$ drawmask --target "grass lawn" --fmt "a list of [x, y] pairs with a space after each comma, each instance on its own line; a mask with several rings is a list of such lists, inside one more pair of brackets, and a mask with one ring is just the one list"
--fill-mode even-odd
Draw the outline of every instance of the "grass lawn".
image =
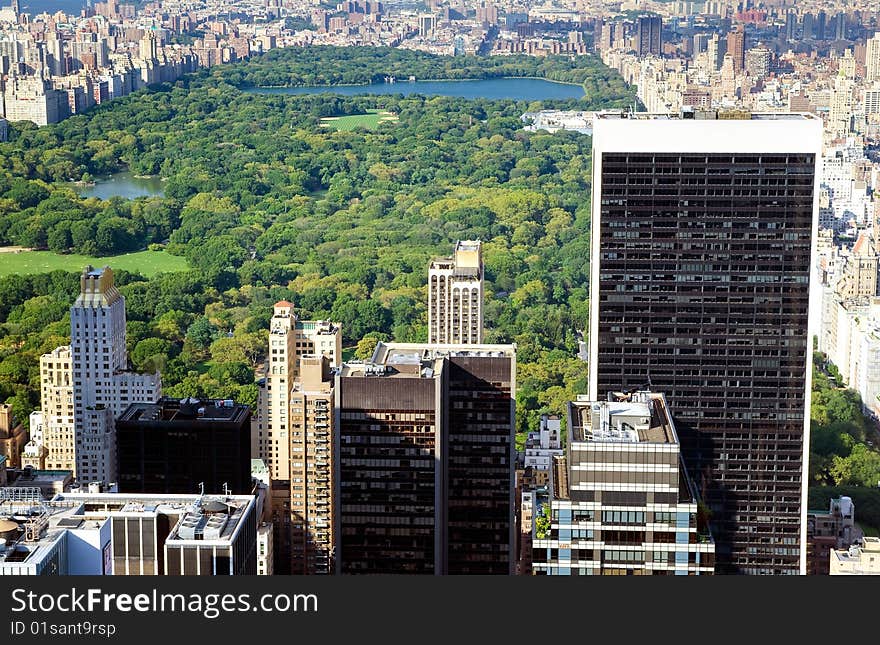
[[397, 121], [399, 117], [388, 111], [372, 109], [365, 114], [336, 117], [326, 117], [321, 119], [322, 126], [332, 128], [338, 130], [349, 131], [361, 127], [372, 130], [377, 128], [380, 123]]
[[62, 270], [72, 272], [80, 272], [88, 264], [98, 267], [107, 265], [114, 269], [120, 269], [139, 272], [147, 277], [163, 272], [182, 271], [188, 269], [185, 258], [168, 254], [163, 251], [147, 251], [97, 258], [73, 254], [69, 255], [61, 255], [48, 251], [23, 251], [18, 253], [0, 253], [0, 277], [15, 274], [34, 274]]

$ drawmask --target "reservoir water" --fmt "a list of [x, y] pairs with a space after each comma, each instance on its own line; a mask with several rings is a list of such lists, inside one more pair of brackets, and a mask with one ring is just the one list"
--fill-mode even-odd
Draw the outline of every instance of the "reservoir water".
[[532, 101], [541, 100], [583, 98], [585, 94], [581, 85], [558, 83], [542, 79], [528, 78], [496, 78], [481, 80], [426, 81], [400, 81], [393, 83], [361, 85], [309, 86], [277, 88], [249, 88], [244, 91], [265, 94], [287, 94], [291, 95], [329, 93], [349, 96], [371, 94], [418, 94], [436, 96], [451, 96], [472, 99], [512, 99]]

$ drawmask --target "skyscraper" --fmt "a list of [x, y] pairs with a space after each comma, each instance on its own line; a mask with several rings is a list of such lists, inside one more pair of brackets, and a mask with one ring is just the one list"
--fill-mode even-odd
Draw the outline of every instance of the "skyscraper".
[[338, 366], [341, 356], [342, 335], [340, 325], [326, 321], [300, 321], [294, 311], [294, 305], [287, 301], [279, 301], [274, 305], [270, 328], [269, 343], [264, 378], [259, 385], [257, 411], [252, 423], [252, 457], [263, 459], [269, 467], [273, 480], [289, 480], [290, 440], [288, 424], [289, 404], [289, 392], [300, 373], [300, 360], [302, 356], [315, 354], [327, 356], [331, 367]]
[[612, 391], [643, 388], [664, 392], [675, 417], [684, 458], [702, 497], [711, 509], [719, 572], [798, 574], [804, 570], [806, 468], [809, 441], [810, 343], [818, 311], [809, 304], [813, 243], [817, 222], [817, 164], [821, 154], [821, 122], [811, 115], [734, 113], [683, 113], [681, 118], [641, 114], [600, 113], [594, 127], [590, 344], [590, 398], [597, 401]]
[[133, 402], [155, 402], [159, 396], [161, 388], [158, 374], [137, 374], [128, 371], [128, 359], [126, 347], [126, 323], [124, 299], [114, 284], [113, 274], [108, 266], [97, 270], [90, 266], [83, 271], [81, 278], [81, 292], [71, 309], [71, 342], [70, 351], [73, 387], [73, 394], [76, 476], [82, 482], [97, 481], [114, 482], [117, 474], [114, 420]]
[[721, 67], [725, 53], [726, 53], [727, 41], [719, 37], [718, 34], [712, 34], [707, 43], [707, 53], [709, 64], [712, 70], [719, 70]]
[[[304, 359], [308, 357], [326, 357], [329, 367], [336, 367], [341, 359], [342, 343], [341, 325], [325, 321], [302, 321], [295, 315], [293, 303], [279, 300], [273, 307], [264, 377], [259, 383], [257, 410], [251, 425], [251, 453], [253, 458], [264, 460], [270, 471], [274, 541], [274, 569], [277, 574], [291, 574], [295, 538], [301, 547], [297, 553], [298, 566], [305, 566], [304, 540], [308, 540], [309, 520], [305, 515], [307, 506], [320, 504], [323, 511], [324, 491], [305, 487], [304, 470], [313, 469], [317, 462], [301, 458], [310, 449], [319, 451], [326, 449], [326, 443], [308, 435], [308, 430], [296, 427], [308, 422], [308, 417], [316, 411], [305, 409], [311, 404], [308, 398], [291, 391], [302, 387], [299, 382]], [[325, 477], [326, 473], [310, 472], [309, 477]], [[314, 510], [309, 517], [316, 518], [318, 513]], [[312, 523], [313, 537], [318, 536]], [[304, 572], [318, 572], [310, 569]]]
[[743, 25], [737, 25], [734, 30], [728, 33], [727, 42], [727, 54], [731, 55], [733, 59], [734, 67], [735, 72], [740, 73], [745, 69], [745, 29]]
[[436, 259], [430, 263], [428, 286], [428, 344], [481, 344], [483, 331], [483, 282], [484, 274], [480, 241], [458, 241], [452, 257]]
[[662, 55], [662, 21], [660, 16], [639, 16], [637, 23], [636, 44], [638, 57], [653, 55], [658, 56]]
[[371, 362], [344, 364], [336, 379], [335, 400], [338, 451], [336, 457], [339, 498], [337, 564], [340, 573], [511, 574], [514, 566], [514, 438], [515, 347], [510, 345], [437, 345], [379, 343]]
[[867, 39], [866, 46], [866, 83], [871, 83], [880, 80], [880, 32], [876, 32], [871, 38]]
[[814, 38], [815, 34], [814, 30], [815, 28], [815, 21], [814, 16], [808, 12], [803, 14], [802, 19], [802, 40], [810, 40]]
[[59, 347], [40, 358], [41, 409], [35, 418], [41, 420], [43, 428], [42, 445], [36, 447], [39, 451], [46, 450], [46, 463], [49, 468], [72, 471], [80, 482], [115, 482], [117, 475], [115, 430], [114, 419], [132, 403], [156, 401], [160, 397], [161, 385], [158, 374], [140, 374], [129, 372], [126, 348], [125, 311], [124, 299], [115, 286], [111, 268], [95, 269], [89, 265], [81, 275], [81, 292], [71, 309], [71, 345]]
[[785, 33], [785, 37], [787, 41], [794, 41], [797, 29], [797, 13], [790, 9], [786, 14]]
[[290, 393], [291, 455], [290, 480], [291, 546], [291, 574], [330, 574], [334, 572], [335, 538], [332, 521], [335, 514], [335, 501], [332, 493], [335, 482], [333, 463], [334, 449], [334, 385], [329, 358], [311, 354], [300, 359], [300, 374]]

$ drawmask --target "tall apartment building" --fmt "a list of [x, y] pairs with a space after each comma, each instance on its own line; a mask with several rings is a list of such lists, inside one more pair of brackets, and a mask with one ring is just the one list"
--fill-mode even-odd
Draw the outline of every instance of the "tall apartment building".
[[197, 492], [247, 494], [252, 491], [250, 444], [250, 407], [228, 400], [210, 400], [161, 398], [157, 403], [138, 403], [130, 405], [116, 421], [119, 468], [118, 488], [120, 493], [148, 493], [177, 494]]
[[41, 420], [44, 428], [42, 444], [46, 450], [46, 467], [50, 469], [76, 471], [76, 457], [75, 452], [73, 390], [72, 372], [69, 346], [61, 346], [40, 357], [41, 398]]
[[709, 63], [711, 69], [716, 71], [720, 69], [726, 52], [727, 44], [726, 38], [722, 38], [717, 34], [712, 34], [707, 43], [707, 56]]
[[39, 126], [56, 123], [69, 116], [69, 109], [67, 93], [54, 88], [51, 82], [39, 76], [14, 76], [8, 80], [5, 88], [2, 93], [3, 115], [9, 122], [24, 121], [30, 121]]
[[865, 82], [869, 84], [874, 82], [880, 80], [880, 32], [876, 32], [872, 37], [867, 39], [866, 46], [866, 73]]
[[[311, 496], [314, 491], [302, 490], [304, 483], [293, 479], [304, 479], [303, 470], [311, 468], [313, 463], [293, 458], [293, 451], [302, 451], [314, 446], [308, 440], [313, 439], [293, 426], [292, 391], [300, 380], [303, 357], [326, 357], [330, 368], [337, 367], [341, 359], [342, 349], [341, 325], [325, 321], [300, 321], [294, 311], [294, 305], [286, 300], [274, 304], [264, 378], [259, 382], [257, 412], [251, 423], [251, 451], [253, 458], [264, 460], [270, 471], [273, 516], [275, 572], [279, 574], [291, 573], [295, 541], [298, 567], [318, 557], [318, 552], [326, 552], [325, 541], [318, 550], [306, 548], [310, 530], [317, 537], [317, 527], [308, 525], [309, 520], [301, 518], [309, 503], [324, 502], [320, 495]], [[298, 416], [302, 414], [301, 400], [296, 410]], [[317, 519], [317, 512], [307, 516]], [[324, 535], [321, 539], [333, 537]]]
[[162, 387], [158, 374], [140, 374], [129, 372], [126, 342], [124, 299], [115, 286], [110, 268], [95, 269], [89, 265], [81, 275], [81, 292], [71, 309], [71, 345], [59, 347], [40, 358], [41, 400], [42, 409], [34, 418], [42, 424], [42, 445], [36, 448], [46, 450], [46, 468], [71, 471], [80, 482], [116, 482], [117, 472], [115, 418], [132, 403], [157, 401]]
[[265, 461], [269, 468], [273, 480], [289, 480], [290, 442], [288, 415], [289, 411], [289, 392], [300, 373], [300, 358], [304, 355], [322, 355], [327, 357], [332, 368], [338, 366], [341, 359], [342, 349], [341, 325], [325, 321], [300, 321], [294, 311], [294, 305], [287, 301], [280, 301], [274, 305], [270, 328], [269, 343], [264, 378], [259, 384], [257, 413], [252, 422], [252, 455]]
[[714, 573], [714, 544], [703, 517], [699, 512], [696, 490], [685, 469], [675, 426], [663, 394], [640, 390], [631, 394], [611, 393], [607, 400], [591, 401], [585, 396], [568, 404], [567, 485], [550, 503], [550, 529], [533, 539], [533, 570], [536, 575], [710, 575]]
[[73, 390], [75, 453], [75, 476], [82, 482], [98, 481], [114, 482], [117, 474], [115, 430], [114, 421], [131, 403], [154, 402], [159, 398], [161, 387], [159, 374], [138, 374], [128, 371], [128, 359], [126, 345], [126, 323], [124, 299], [114, 284], [111, 268], [95, 269], [89, 265], [83, 272], [81, 279], [81, 292], [71, 308], [71, 343], [70, 350]]
[[662, 55], [662, 40], [661, 36], [662, 28], [662, 21], [660, 16], [641, 16], [637, 19], [636, 32], [636, 50], [639, 57], [650, 55], [658, 56]]
[[737, 25], [732, 31], [728, 33], [727, 40], [727, 53], [733, 57], [734, 68], [737, 73], [741, 73], [745, 68], [745, 51], [746, 53], [745, 42], [746, 37], [744, 25]]
[[378, 344], [371, 362], [344, 364], [335, 380], [335, 409], [337, 429], [336, 471], [338, 475], [337, 570], [342, 573], [511, 574], [514, 567], [514, 497], [515, 347], [511, 345], [466, 345]]
[[430, 262], [428, 284], [428, 344], [481, 344], [483, 334], [483, 271], [481, 241], [458, 241], [452, 257], [436, 259]]
[[805, 520], [811, 374], [811, 336], [817, 332], [818, 309], [811, 301], [810, 283], [817, 223], [817, 172], [821, 149], [821, 120], [811, 115], [736, 113], [682, 113], [682, 118], [666, 115], [602, 113], [594, 121], [592, 246], [591, 250], [590, 399], [598, 400], [615, 391], [650, 388], [664, 393], [675, 416], [685, 462], [711, 512], [719, 572], [796, 574], [805, 570]]
[[333, 490], [335, 479], [333, 466], [334, 444], [334, 386], [329, 357], [311, 354], [302, 356], [300, 363], [300, 376], [290, 393], [291, 455], [290, 470], [291, 574], [334, 574], [335, 539], [332, 520], [335, 514]]

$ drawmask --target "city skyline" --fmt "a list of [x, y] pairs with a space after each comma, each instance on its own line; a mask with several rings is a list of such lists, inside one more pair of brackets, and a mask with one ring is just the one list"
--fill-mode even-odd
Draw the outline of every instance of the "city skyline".
[[636, 5], [429, 0], [423, 5], [355, 0], [317, 7], [302, 0], [101, 3], [50, 13], [0, 5], [0, 471], [0, 573], [244, 575], [430, 574], [557, 575], [866, 574], [874, 557], [880, 456], [880, 13], [867, 2], [646, 2]]

